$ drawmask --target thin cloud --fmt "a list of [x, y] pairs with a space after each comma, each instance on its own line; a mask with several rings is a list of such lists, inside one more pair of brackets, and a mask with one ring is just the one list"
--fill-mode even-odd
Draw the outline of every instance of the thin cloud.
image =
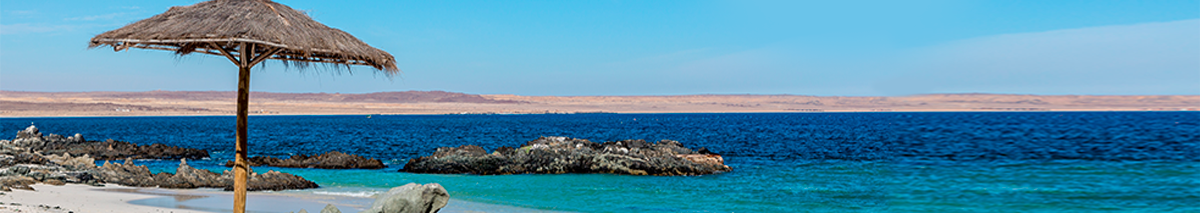
[[58, 31], [71, 30], [75, 29], [75, 26], [71, 25], [45, 25], [37, 24], [19, 23], [17, 24], [0, 24], [0, 34], [15, 34], [38, 33], [42, 33]]
[[992, 36], [947, 43], [914, 53], [908, 59], [908, 64], [898, 65], [893, 71], [901, 76], [879, 82], [875, 86], [878, 91], [891, 95], [908, 94], [981, 91], [1007, 93], [1078, 94], [1196, 94], [1200, 75], [1200, 39], [1200, 18], [1180, 21], [1096, 27]]
[[121, 12], [119, 13], [115, 13], [99, 15], [89, 16], [78, 17], [66, 18], [63, 20], [68, 21], [87, 21], [106, 20], [110, 20], [119, 17], [124, 16], [130, 14], [125, 12]]
[[8, 13], [12, 14], [13, 15], [31, 15], [39, 13], [35, 10], [17, 10], [15, 11], [9, 11]]

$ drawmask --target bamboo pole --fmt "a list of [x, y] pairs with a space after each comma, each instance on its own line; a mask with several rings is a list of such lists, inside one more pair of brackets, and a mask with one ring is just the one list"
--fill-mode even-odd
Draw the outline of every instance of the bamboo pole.
[[239, 49], [240, 55], [238, 62], [239, 72], [239, 77], [237, 107], [236, 149], [234, 171], [234, 213], [244, 213], [245, 211], [248, 175], [248, 166], [246, 158], [248, 153], [247, 144], [247, 130], [248, 102], [250, 66], [247, 65], [250, 59], [248, 52], [248, 44], [242, 43]]

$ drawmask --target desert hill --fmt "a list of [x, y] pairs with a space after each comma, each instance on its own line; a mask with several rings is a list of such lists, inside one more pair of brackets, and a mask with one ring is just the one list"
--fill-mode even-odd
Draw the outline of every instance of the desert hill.
[[[1110, 96], [1070, 95], [953, 94], [938, 94], [892, 97], [864, 97], [777, 95], [689, 95], [667, 96], [545, 96], [483, 95], [438, 91], [407, 91], [354, 94], [324, 93], [285, 93], [251, 92], [251, 114], [469, 114], [589, 113], [600, 112], [623, 113], [780, 112], [958, 111], [1161, 111], [1200, 110], [1200, 96], [1189, 95]], [[0, 117], [52, 116], [135, 116], [158, 115], [233, 115], [235, 95], [233, 91], [158, 91], [136, 92], [40, 92], [0, 91]]]

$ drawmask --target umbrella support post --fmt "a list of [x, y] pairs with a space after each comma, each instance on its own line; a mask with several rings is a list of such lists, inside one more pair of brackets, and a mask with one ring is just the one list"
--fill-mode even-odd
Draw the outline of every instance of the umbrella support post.
[[[247, 126], [248, 104], [249, 82], [250, 66], [239, 66], [239, 77], [237, 107], [236, 149], [234, 171], [234, 213], [244, 213], [245, 209], [249, 168], [246, 158], [248, 153], [247, 146]], [[241, 60], [246, 62], [246, 59]]]

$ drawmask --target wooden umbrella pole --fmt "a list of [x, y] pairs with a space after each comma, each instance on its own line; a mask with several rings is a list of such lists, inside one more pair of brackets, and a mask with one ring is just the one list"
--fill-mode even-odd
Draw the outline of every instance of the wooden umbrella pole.
[[236, 149], [234, 171], [234, 213], [244, 213], [245, 209], [248, 177], [248, 164], [246, 159], [248, 151], [247, 146], [247, 128], [249, 82], [250, 72], [251, 67], [248, 63], [250, 59], [250, 54], [247, 50], [248, 45], [243, 43], [239, 49], [240, 52], [238, 64], [239, 70], [239, 77], [237, 107]]

